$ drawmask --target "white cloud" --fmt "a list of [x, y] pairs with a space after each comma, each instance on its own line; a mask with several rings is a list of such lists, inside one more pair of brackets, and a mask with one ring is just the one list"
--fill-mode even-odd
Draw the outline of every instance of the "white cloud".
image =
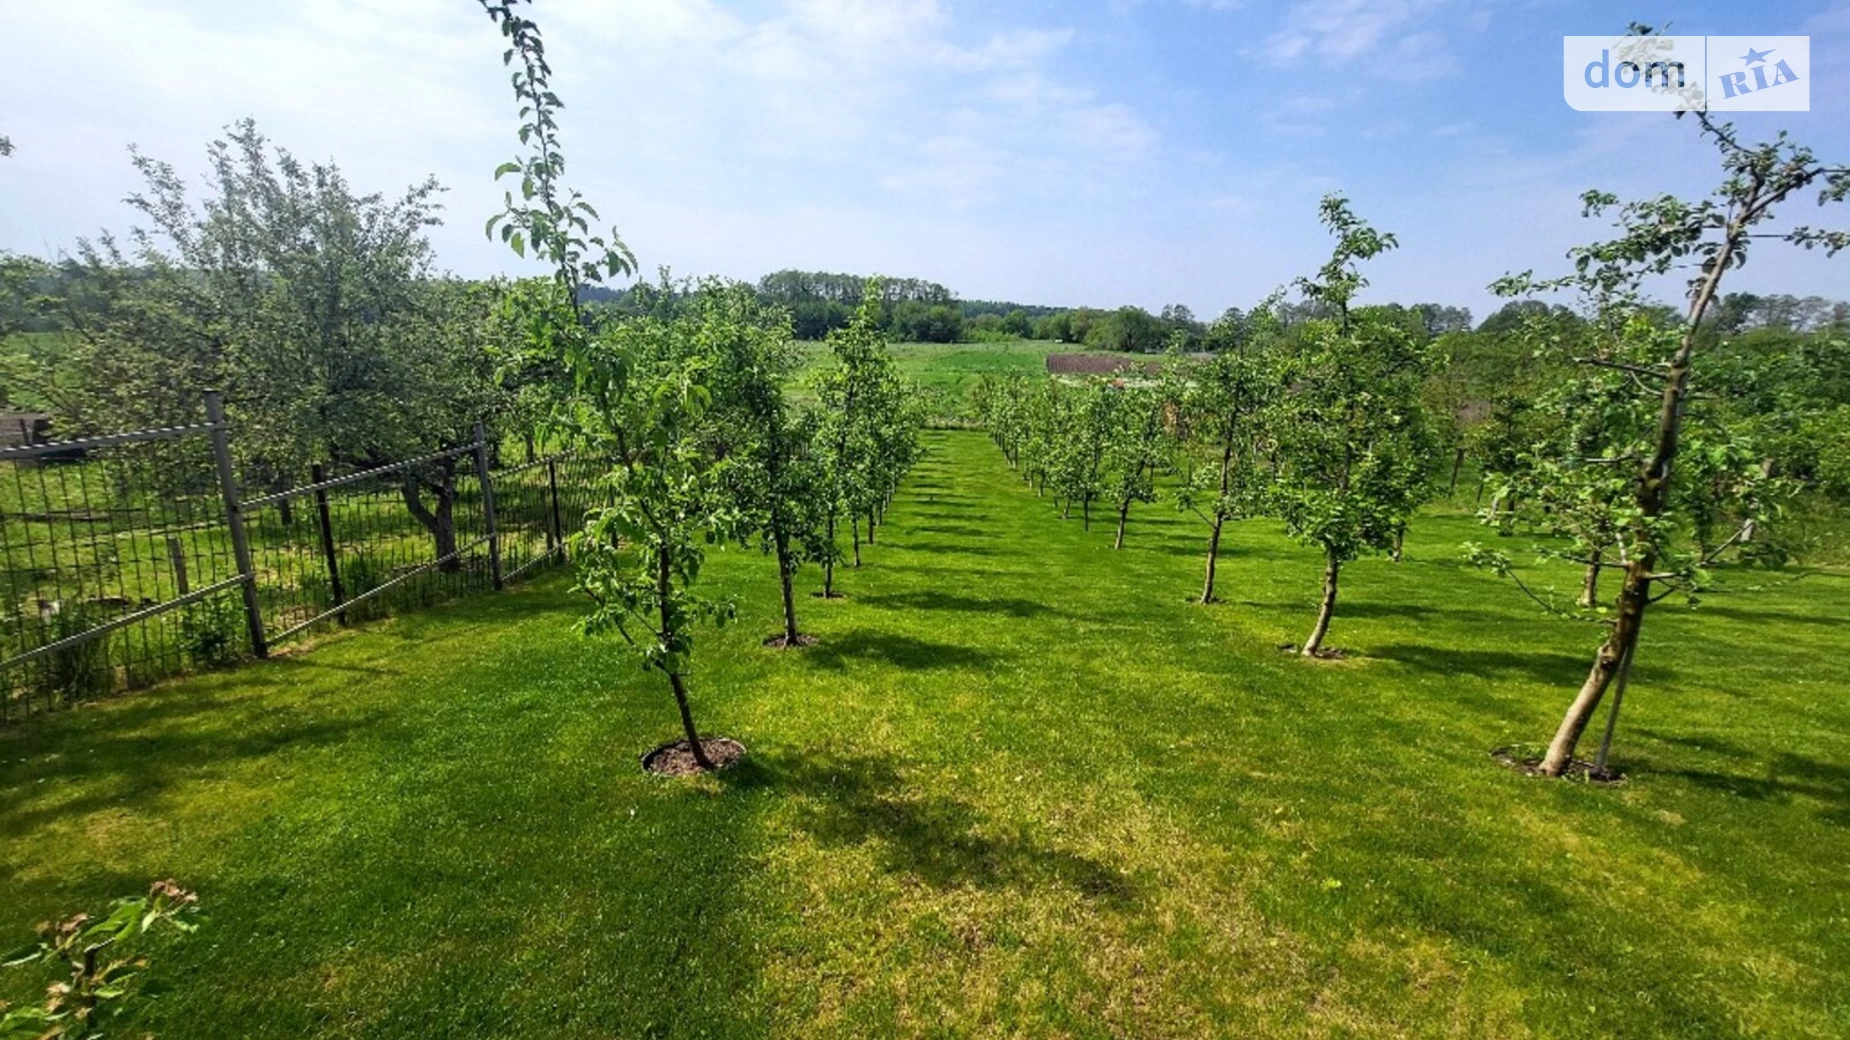
[[1444, 32], [1432, 25], [1434, 13], [1445, 7], [1449, 0], [1298, 0], [1287, 10], [1280, 28], [1267, 37], [1256, 53], [1280, 66], [1310, 60], [1329, 65], [1346, 65], [1366, 59], [1366, 68], [1380, 76], [1402, 80], [1432, 79], [1456, 73], [1462, 67]]

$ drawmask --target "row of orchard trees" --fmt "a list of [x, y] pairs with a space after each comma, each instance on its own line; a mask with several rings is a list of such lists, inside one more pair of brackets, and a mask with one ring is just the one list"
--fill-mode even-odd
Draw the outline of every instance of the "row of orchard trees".
[[[1699, 132], [1717, 148], [1724, 179], [1711, 196], [1692, 202], [1665, 195], [1622, 205], [1609, 193], [1584, 195], [1588, 216], [1616, 211], [1617, 237], [1572, 250], [1573, 273], [1555, 278], [1508, 276], [1493, 288], [1519, 300], [1562, 291], [1578, 297], [1580, 318], [1565, 324], [1540, 307], [1515, 332], [1532, 369], [1531, 393], [1495, 396], [1478, 438], [1494, 493], [1481, 518], [1504, 534], [1532, 533], [1537, 557], [1582, 568], [1578, 602], [1570, 605], [1525, 585], [1508, 553], [1468, 544], [1467, 558], [1504, 575], [1549, 611], [1600, 624], [1606, 635], [1538, 767], [1550, 776], [1572, 769], [1577, 744], [1610, 692], [1612, 707], [1592, 772], [1601, 773], [1646, 613], [1673, 595], [1694, 603], [1724, 561], [1779, 564], [1785, 553], [1770, 532], [1798, 485], [1779, 473], [1777, 445], [1792, 422], [1737, 389], [1767, 367], [1737, 352], [1708, 379], [1723, 391], [1696, 392], [1699, 350], [1727, 273], [1743, 264], [1756, 240], [1771, 238], [1832, 254], [1850, 247], [1850, 232], [1802, 226], [1767, 233], [1778, 206], [1810, 188], [1821, 205], [1850, 198], [1850, 169], [1828, 165], [1788, 137], [1747, 145], [1727, 126], [1698, 115]], [[1362, 262], [1397, 245], [1331, 196], [1321, 212], [1337, 243], [1329, 263], [1298, 285], [1321, 316], [1290, 328], [1258, 325], [1231, 350], [1192, 366], [1173, 357], [1166, 371], [1073, 387], [1021, 380], [984, 386], [979, 403], [994, 437], [1025, 479], [1086, 511], [1101, 496], [1119, 508], [1119, 545], [1130, 504], [1151, 498], [1150, 470], [1172, 470], [1178, 504], [1202, 517], [1210, 527], [1202, 602], [1212, 601], [1220, 534], [1228, 520], [1264, 515], [1280, 519], [1293, 536], [1320, 549], [1325, 561], [1322, 603], [1303, 654], [1319, 654], [1335, 609], [1343, 564], [1367, 552], [1395, 552], [1410, 520], [1441, 478], [1442, 419], [1423, 404], [1444, 381], [1444, 352], [1422, 342], [1386, 308], [1353, 307]], [[1680, 315], [1649, 302], [1647, 282], [1679, 271], [1688, 277], [1687, 304]], [[1147, 447], [1152, 415], [1163, 433]], [[1618, 579], [1601, 590], [1606, 570]]]
[[1159, 474], [1173, 474], [1176, 503], [1208, 526], [1202, 603], [1213, 602], [1221, 535], [1230, 520], [1266, 515], [1280, 518], [1294, 537], [1320, 550], [1325, 564], [1320, 610], [1300, 653], [1319, 656], [1336, 608], [1343, 565], [1369, 552], [1395, 551], [1413, 511], [1428, 497], [1437, 443], [1423, 401], [1428, 362], [1423, 343], [1389, 312], [1349, 306], [1364, 282], [1359, 263], [1395, 246], [1393, 236], [1376, 231], [1353, 213], [1346, 199], [1333, 195], [1322, 204], [1321, 219], [1337, 239], [1331, 260], [1299, 286], [1332, 315], [1293, 326], [1265, 325], [1232, 349], [1197, 362], [1172, 351], [1166, 362], [1078, 384], [1020, 378], [982, 383], [977, 407], [1008, 460], [1039, 493], [1052, 495], [1067, 517], [1076, 509], [1089, 527], [1094, 506], [1110, 509], [1116, 523], [1115, 548], [1123, 547], [1132, 507], [1156, 500]]
[[552, 407], [552, 425], [568, 443], [610, 459], [609, 504], [594, 511], [575, 539], [580, 588], [595, 604], [582, 625], [586, 633], [618, 635], [666, 680], [676, 700], [690, 753], [703, 768], [711, 768], [693, 720], [686, 687], [695, 632], [701, 623], [723, 624], [735, 616], [734, 604], [699, 592], [700, 575], [709, 545], [733, 542], [758, 548], [777, 563], [783, 626], [765, 645], [792, 649], [815, 642], [799, 628], [796, 584], [804, 564], [820, 566], [823, 596], [833, 596], [845, 529], [859, 567], [863, 529], [869, 542], [901, 481], [920, 455], [919, 416], [874, 324], [880, 288], [874, 281], [854, 322], [829, 337], [830, 357], [812, 382], [819, 407], [801, 409], [793, 401], [802, 357], [792, 340], [789, 312], [763, 304], [749, 286], [715, 281], [662, 297], [679, 301], [662, 312], [587, 324], [571, 312], [571, 297], [549, 285], [522, 301], [532, 315], [554, 314], [536, 325], [527, 363], [556, 365], [565, 375]]

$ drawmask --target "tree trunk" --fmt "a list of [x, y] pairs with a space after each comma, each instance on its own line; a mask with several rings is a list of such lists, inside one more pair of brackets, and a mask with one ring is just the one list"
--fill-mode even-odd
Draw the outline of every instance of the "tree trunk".
[[1071, 506], [1071, 502], [1070, 498], [1065, 500], [1063, 505], [1062, 518], [1063, 520], [1070, 519]]
[[454, 474], [446, 468], [440, 481], [432, 488], [436, 497], [436, 507], [434, 511], [424, 504], [422, 496], [422, 483], [415, 475], [407, 473], [401, 488], [401, 493], [409, 511], [433, 537], [437, 559], [442, 560], [439, 569], [446, 572], [453, 572], [461, 569], [461, 560], [457, 556], [458, 549], [453, 513], [455, 497]]
[[859, 518], [851, 513], [849, 517], [852, 534], [853, 548], [853, 567], [857, 569], [862, 566], [860, 527]]
[[[682, 675], [677, 671], [664, 668], [676, 700], [686, 739], [695, 762], [704, 770], [710, 771], [715, 768], [706, 755], [694, 722]], [[658, 637], [663, 645], [670, 645], [674, 642], [670, 606], [672, 591], [672, 555], [667, 544], [658, 544], [657, 590], [660, 622]]]
[[1406, 529], [1404, 524], [1396, 528], [1394, 540], [1390, 555], [1391, 562], [1397, 564], [1402, 561], [1404, 541]]
[[824, 574], [824, 599], [834, 598], [833, 588], [834, 552], [837, 551], [836, 544], [836, 519], [832, 510], [827, 518], [827, 528], [828, 554], [823, 560]]
[[1593, 607], [1597, 601], [1602, 567], [1602, 552], [1596, 549], [1592, 554], [1584, 574], [1582, 591], [1578, 601], [1578, 606], [1584, 609]]
[[532, 432], [523, 432], [524, 460], [527, 464], [533, 464], [536, 460], [536, 446], [534, 436]]
[[1626, 570], [1626, 578], [1619, 595], [1618, 606], [1619, 613], [1611, 633], [1599, 649], [1587, 677], [1554, 736], [1540, 769], [1545, 775], [1558, 777], [1569, 767], [1579, 739], [1590, 722], [1607, 689], [1619, 671], [1623, 660], [1635, 645], [1648, 600], [1649, 582], [1641, 579], [1650, 572], [1635, 561]]
[[1609, 638], [1600, 646], [1583, 686], [1570, 706], [1550, 745], [1541, 767], [1543, 774], [1558, 778], [1568, 767], [1579, 739], [1620, 667], [1634, 652], [1650, 596], [1656, 557], [1655, 546], [1648, 534], [1649, 526], [1664, 512], [1688, 390], [1695, 335], [1739, 244], [1737, 236], [1746, 233], [1738, 224], [1730, 224], [1724, 241], [1708, 262], [1707, 271], [1691, 302], [1680, 346], [1668, 369], [1661, 401], [1655, 448], [1640, 474], [1636, 495], [1639, 517], [1636, 523], [1647, 531], [1638, 554], [1627, 563], [1618, 599], [1618, 615]]
[[1466, 454], [1465, 449], [1461, 447], [1455, 450], [1454, 461], [1451, 471], [1447, 495], [1449, 500], [1455, 495], [1461, 470]]
[[867, 544], [872, 547], [876, 542], [876, 520], [874, 511], [870, 509], [867, 518]]
[[1121, 550], [1123, 545], [1130, 503], [1126, 501], [1119, 507], [1115, 541], [1113, 546], [1114, 550]]
[[712, 771], [715, 767], [706, 754], [694, 722], [682, 675], [678, 672], [671, 671], [667, 673], [677, 704], [685, 736], [695, 761], [703, 770]]
[[784, 636], [786, 648], [793, 648], [798, 644], [799, 636], [793, 589], [794, 568], [791, 564], [788, 540], [788, 535], [775, 536], [776, 553], [782, 592], [784, 619]]
[[1326, 555], [1326, 566], [1323, 582], [1323, 593], [1317, 621], [1301, 652], [1305, 656], [1315, 656], [1322, 648], [1322, 644], [1330, 626], [1337, 600], [1340, 563], [1332, 552]]
[[285, 497], [277, 501], [279, 522], [286, 527], [293, 527], [295, 524], [293, 499]]
[[1200, 603], [1206, 605], [1215, 602], [1214, 591], [1216, 575], [1218, 551], [1225, 519], [1221, 514], [1217, 513], [1212, 523], [1205, 570], [1205, 578]]

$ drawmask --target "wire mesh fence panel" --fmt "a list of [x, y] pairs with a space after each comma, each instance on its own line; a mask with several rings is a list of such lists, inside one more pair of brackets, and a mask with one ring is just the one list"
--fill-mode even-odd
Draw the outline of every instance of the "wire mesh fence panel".
[[381, 618], [518, 580], [566, 559], [565, 543], [597, 501], [602, 461], [566, 453], [492, 470], [483, 438], [477, 443], [360, 471], [331, 475], [316, 467], [308, 484], [275, 492], [275, 476], [238, 482], [230, 461], [236, 430], [212, 423], [0, 450], [0, 723], [195, 669], [227, 664], [284, 640]]
[[[238, 603], [239, 574], [231, 550], [224, 508], [203, 426], [10, 449], [0, 453], [0, 668], [0, 718], [13, 718], [120, 689], [141, 686], [175, 672], [232, 660], [244, 650]], [[228, 636], [220, 619], [231, 619]]]

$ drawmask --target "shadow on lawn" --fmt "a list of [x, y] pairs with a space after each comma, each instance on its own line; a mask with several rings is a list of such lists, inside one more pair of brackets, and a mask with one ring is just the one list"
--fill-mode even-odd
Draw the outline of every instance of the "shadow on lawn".
[[965, 538], [974, 538], [991, 539], [996, 536], [991, 532], [977, 526], [948, 524], [925, 524], [913, 526], [907, 526], [902, 529], [908, 534], [934, 534]]
[[[1670, 769], [1659, 771], [1660, 775], [1679, 777], [1701, 786], [1737, 797], [1760, 801], [1784, 802], [1798, 795], [1823, 803], [1819, 816], [1831, 824], [1850, 827], [1850, 766], [1824, 762], [1801, 755], [1781, 752], [1768, 761], [1764, 775], [1755, 776], [1701, 769]], [[1714, 742], [1705, 741], [1704, 745], [1712, 747]]]
[[996, 663], [998, 657], [992, 653], [954, 644], [930, 642], [912, 637], [862, 629], [858, 629], [831, 636], [815, 647], [805, 651], [805, 660], [825, 669], [845, 671], [851, 663], [869, 661], [888, 664], [906, 670], [965, 669], [976, 670], [986, 669]]
[[876, 596], [863, 600], [870, 605], [888, 609], [909, 610], [944, 611], [981, 614], [999, 614], [1014, 618], [1025, 618], [1063, 614], [1060, 610], [1035, 600], [1020, 598], [1000, 598], [986, 599], [928, 590], [901, 594]]
[[826, 849], [871, 846], [886, 871], [906, 875], [936, 888], [1037, 889], [1053, 884], [1121, 909], [1133, 905], [1138, 895], [1125, 873], [1092, 858], [1037, 842], [1022, 833], [998, 834], [972, 806], [946, 795], [926, 792], [887, 761], [861, 755], [853, 758], [808, 757], [792, 761], [766, 761], [737, 777], [738, 786], [766, 786], [800, 798], [797, 825]]
[[991, 557], [1005, 555], [1015, 555], [1015, 553], [988, 547], [938, 542], [922, 542], [900, 541], [893, 544], [905, 550], [949, 556], [956, 555]]
[[[337, 744], [355, 735], [376, 732], [383, 718], [378, 710], [325, 718], [310, 705], [299, 711], [280, 711], [266, 700], [179, 696], [157, 691], [91, 712], [87, 717], [59, 717], [35, 733], [20, 735], [18, 743], [0, 742], [0, 759], [10, 759], [0, 771], [0, 835], [22, 839], [43, 824], [109, 809], [143, 810], [182, 783], [220, 778], [238, 764], [292, 750]], [[280, 673], [317, 665], [279, 661], [246, 669], [245, 678], [263, 674], [268, 682], [287, 681]], [[75, 797], [31, 804], [70, 786], [82, 792]]]
[[[1371, 656], [1399, 662], [1420, 670], [1450, 675], [1467, 675], [1482, 679], [1525, 678], [1540, 683], [1563, 686], [1577, 686], [1584, 680], [1593, 657], [1591, 649], [1584, 655], [1548, 652], [1517, 652], [1471, 648], [1445, 648], [1419, 644], [1390, 644], [1373, 649]], [[1656, 666], [1647, 670], [1641, 663], [1634, 673], [1633, 681], [1666, 681], [1673, 674]]]

